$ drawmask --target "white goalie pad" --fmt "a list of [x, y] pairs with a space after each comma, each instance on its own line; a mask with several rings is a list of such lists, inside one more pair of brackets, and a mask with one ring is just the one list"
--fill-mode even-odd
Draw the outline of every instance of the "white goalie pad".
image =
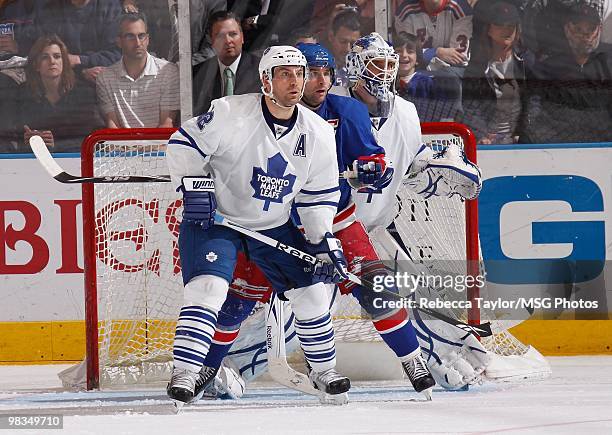
[[[491, 359], [487, 351], [475, 337], [454, 326], [440, 320], [435, 319], [415, 310], [410, 310], [410, 317], [417, 332], [417, 337], [424, 357], [438, 384], [447, 389], [458, 389], [468, 385], [480, 383], [484, 372]], [[399, 260], [397, 264], [401, 266], [399, 271], [417, 275], [424, 271], [418, 269], [419, 266], [411, 261], [386, 229], [379, 228], [370, 235], [382, 260]], [[442, 298], [434, 287], [421, 287], [410, 297], [422, 298], [432, 301]], [[452, 312], [441, 309], [435, 310], [451, 318], [456, 318]], [[400, 289], [401, 294], [405, 289]]]
[[432, 196], [446, 196], [450, 197], [457, 195], [465, 199], [474, 199], [479, 195], [482, 185], [482, 179], [479, 167], [468, 160], [460, 146], [454, 143], [447, 146], [443, 151], [433, 154], [427, 160], [425, 165], [419, 164], [411, 166], [412, 171], [403, 178], [403, 184], [415, 192], [428, 198]]
[[[456, 327], [440, 320], [430, 318], [416, 310], [411, 310], [410, 315], [417, 333], [417, 336], [423, 356], [437, 383], [446, 389], [459, 389], [467, 385], [472, 385], [482, 383], [482, 377], [485, 370], [491, 361], [491, 356], [474, 335], [461, 331]], [[429, 301], [438, 297], [433, 290], [420, 289], [417, 293], [417, 297], [426, 297]], [[452, 313], [437, 309], [442, 314], [452, 317]]]

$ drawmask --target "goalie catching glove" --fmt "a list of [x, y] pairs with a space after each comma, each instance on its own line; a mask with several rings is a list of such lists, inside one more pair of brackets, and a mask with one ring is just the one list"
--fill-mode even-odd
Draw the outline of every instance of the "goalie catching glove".
[[343, 253], [340, 241], [334, 237], [331, 233], [327, 232], [321, 242], [317, 244], [306, 242], [306, 252], [317, 257], [320, 261], [314, 266], [313, 277], [313, 284], [318, 282], [331, 283], [338, 283], [348, 279], [348, 263]]
[[362, 156], [353, 162], [353, 168], [350, 172], [353, 176], [347, 179], [349, 185], [360, 192], [367, 192], [378, 193], [390, 184], [393, 178], [394, 170], [390, 161], [387, 161], [384, 154], [377, 154], [369, 156]]
[[183, 221], [199, 225], [205, 230], [213, 226], [217, 205], [214, 190], [214, 179], [207, 177], [183, 177], [182, 184], [177, 190], [183, 191]]
[[414, 191], [428, 198], [432, 196], [446, 196], [450, 197], [457, 195], [464, 199], [470, 200], [478, 197], [482, 186], [481, 172], [478, 166], [468, 160], [463, 150], [455, 143], [448, 145], [442, 152], [434, 153], [430, 147], [423, 145], [417, 154], [409, 171], [403, 180], [403, 184], [408, 186]]

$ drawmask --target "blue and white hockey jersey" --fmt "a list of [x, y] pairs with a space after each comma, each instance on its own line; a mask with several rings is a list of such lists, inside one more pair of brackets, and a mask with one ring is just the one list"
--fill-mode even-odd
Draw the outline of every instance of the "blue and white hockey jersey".
[[[352, 169], [352, 164], [358, 157], [385, 153], [384, 149], [378, 145], [370, 127], [370, 120], [367, 108], [364, 104], [350, 97], [328, 94], [325, 100], [315, 112], [332, 126], [335, 131], [337, 160], [340, 171]], [[339, 184], [341, 194], [336, 217], [334, 221], [334, 232], [343, 229], [355, 221], [354, 204], [351, 196], [355, 193], [346, 180], [340, 179]], [[295, 211], [291, 216], [299, 223]]]
[[[379, 226], [387, 227], [394, 220], [396, 194], [402, 183], [402, 178], [409, 170], [414, 160], [426, 159], [430, 156], [427, 152], [423, 152], [417, 157], [422, 145], [422, 138], [419, 119], [414, 104], [403, 99], [395, 95], [393, 110], [389, 118], [371, 117], [371, 126], [373, 134], [378, 144], [384, 148], [387, 158], [391, 160], [395, 169], [394, 176], [390, 184], [379, 193], [372, 194], [355, 192], [352, 197], [356, 205], [356, 216], [364, 225], [368, 232]], [[340, 87], [333, 87], [332, 91], [337, 94], [346, 95], [350, 91]], [[417, 162], [417, 166], [421, 167], [421, 162]]]
[[436, 57], [435, 52], [437, 47], [452, 47], [469, 56], [469, 43], [472, 36], [472, 20], [473, 10], [467, 0], [449, 0], [443, 4], [441, 10], [433, 15], [429, 15], [424, 8], [420, 0], [404, 0], [399, 2], [395, 12], [395, 31], [399, 33], [401, 31], [415, 35], [421, 40], [423, 49], [423, 58], [426, 64]]
[[286, 122], [277, 122], [270, 114], [261, 94], [246, 94], [214, 100], [208, 112], [185, 122], [179, 130], [173, 134], [168, 144], [167, 159], [173, 184], [179, 187], [183, 176], [197, 176], [210, 174], [214, 179], [219, 213], [230, 220], [253, 230], [263, 230], [280, 226], [289, 219], [291, 207], [294, 201], [308, 239], [315, 243], [319, 242], [325, 233], [332, 230], [332, 223], [339, 201], [338, 170], [333, 127], [307, 108], [296, 107], [292, 119]]

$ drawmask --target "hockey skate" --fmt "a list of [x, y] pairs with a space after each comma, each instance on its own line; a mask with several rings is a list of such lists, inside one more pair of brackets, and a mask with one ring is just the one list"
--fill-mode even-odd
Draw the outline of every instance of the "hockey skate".
[[348, 395], [347, 393], [350, 388], [350, 381], [347, 377], [340, 374], [333, 368], [327, 370], [322, 372], [314, 372], [308, 365], [309, 373], [309, 378], [314, 388], [320, 391], [319, 399], [322, 403], [327, 404], [340, 405], [348, 403]]
[[197, 373], [184, 369], [174, 368], [170, 381], [167, 387], [167, 394], [174, 402], [179, 410], [185, 404], [194, 402], [200, 399], [204, 393], [206, 386], [212, 382], [217, 372], [217, 369], [203, 366], [201, 370]]
[[424, 360], [419, 352], [417, 355], [412, 358], [402, 362], [402, 366], [405, 372], [412, 384], [416, 392], [423, 393], [427, 400], [432, 400], [432, 391], [436, 383]]

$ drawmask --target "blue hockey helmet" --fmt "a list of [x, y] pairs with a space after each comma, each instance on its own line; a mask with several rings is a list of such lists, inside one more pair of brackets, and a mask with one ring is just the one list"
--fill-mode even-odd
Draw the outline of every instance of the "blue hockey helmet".
[[317, 43], [298, 43], [296, 46], [302, 53], [306, 59], [308, 67], [314, 67], [329, 68], [331, 73], [332, 84], [334, 81], [336, 65], [333, 54], [323, 46]]

